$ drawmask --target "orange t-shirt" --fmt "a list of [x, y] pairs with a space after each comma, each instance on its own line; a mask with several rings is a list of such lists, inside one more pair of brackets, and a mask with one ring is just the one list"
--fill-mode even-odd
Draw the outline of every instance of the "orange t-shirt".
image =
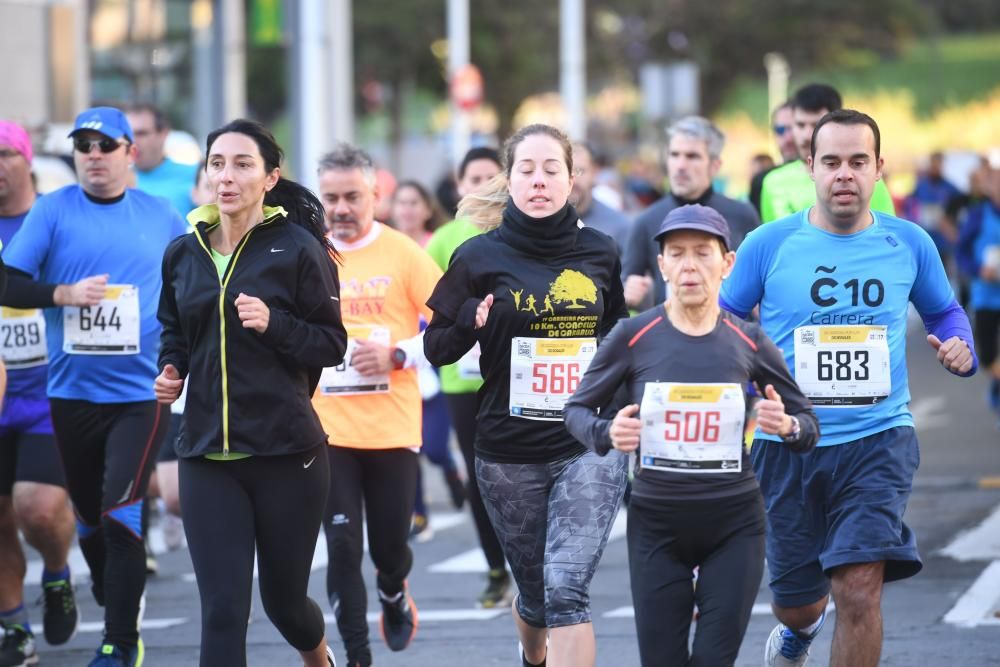
[[[442, 272], [429, 256], [410, 237], [376, 221], [364, 238], [352, 244], [334, 243], [344, 259], [339, 269], [342, 318], [350, 338], [369, 338], [392, 346], [419, 333], [419, 319], [421, 315], [430, 321], [431, 311], [426, 304]], [[313, 398], [313, 405], [333, 446], [373, 449], [419, 447], [422, 442], [422, 401], [415, 368], [407, 368], [388, 372], [388, 391], [381, 393], [365, 390], [344, 395], [325, 393], [323, 380]]]

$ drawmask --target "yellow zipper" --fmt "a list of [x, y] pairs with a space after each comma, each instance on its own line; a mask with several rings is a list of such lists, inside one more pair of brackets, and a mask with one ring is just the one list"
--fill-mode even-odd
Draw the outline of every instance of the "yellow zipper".
[[[220, 290], [219, 295], [220, 337], [220, 352], [222, 403], [223, 449], [223, 457], [228, 458], [230, 453], [229, 448], [229, 412], [226, 337], [226, 323], [224, 311], [226, 289], [233, 273], [237, 259], [248, 241], [250, 236], [256, 228], [272, 222], [279, 216], [275, 216], [251, 228], [239, 242], [223, 276], [219, 277]], [[206, 245], [200, 234], [196, 233], [199, 244], [205, 249], [214, 265], [210, 247]]]

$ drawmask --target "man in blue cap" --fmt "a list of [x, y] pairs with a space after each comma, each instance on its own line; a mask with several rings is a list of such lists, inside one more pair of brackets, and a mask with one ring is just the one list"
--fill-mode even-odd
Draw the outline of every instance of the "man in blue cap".
[[79, 184], [57, 190], [37, 202], [4, 252], [9, 281], [2, 305], [26, 308], [44, 308], [50, 365], [47, 388], [53, 425], [77, 518], [79, 542], [90, 569], [94, 596], [105, 609], [104, 639], [90, 667], [136, 667], [142, 664], [144, 651], [136, 624], [146, 576], [141, 512], [148, 479], [169, 420], [168, 411], [156, 402], [153, 392], [160, 328], [156, 315], [161, 285], [161, 259], [168, 242], [187, 231], [185, 223], [167, 201], [127, 187], [136, 151], [130, 125], [121, 110], [97, 106], [80, 113], [70, 134]]

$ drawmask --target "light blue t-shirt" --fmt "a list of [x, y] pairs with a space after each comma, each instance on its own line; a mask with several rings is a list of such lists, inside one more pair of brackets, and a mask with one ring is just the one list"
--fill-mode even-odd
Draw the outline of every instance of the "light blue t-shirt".
[[[187, 231], [187, 225], [166, 200], [130, 188], [120, 202], [101, 205], [88, 199], [79, 185], [71, 185], [49, 194], [38, 200], [4, 251], [4, 262], [46, 283], [71, 284], [89, 276], [109, 274], [109, 284], [137, 286], [139, 321], [139, 353], [118, 355], [68, 354], [64, 349], [64, 307], [48, 308], [45, 312], [49, 358], [48, 396], [52, 398], [74, 399], [100, 403], [134, 402], [154, 399], [152, 384], [157, 374], [156, 366], [161, 328], [156, 316], [161, 286], [161, 263], [166, 244]], [[97, 327], [114, 326], [112, 314], [92, 310], [88, 315]]]
[[[808, 381], [823, 388], [815, 393], [803, 385], [803, 389], [813, 402], [821, 430], [820, 446], [843, 444], [898, 426], [913, 426], [905, 355], [908, 303], [912, 302], [922, 316], [935, 315], [947, 310], [955, 299], [932, 239], [917, 224], [874, 211], [874, 225], [852, 235], [838, 235], [824, 231], [808, 223], [808, 209], [763, 226], [749, 234], [737, 252], [734, 271], [723, 283], [720, 300], [725, 308], [743, 317], [759, 303], [762, 328], [783, 352], [787, 365], [801, 386]], [[803, 358], [794, 357], [797, 335]], [[888, 357], [883, 367], [879, 362], [886, 346]], [[759, 431], [755, 437], [778, 440]]]
[[[985, 202], [982, 206], [983, 212], [982, 226], [975, 241], [974, 250], [975, 256], [979, 264], [989, 261], [998, 261], [992, 257], [1000, 253], [1000, 213], [997, 208]], [[973, 307], [977, 309], [1000, 310], [1000, 282], [983, 280], [977, 276], [972, 281], [970, 297]]]
[[191, 191], [195, 184], [195, 175], [199, 166], [181, 164], [166, 158], [157, 167], [149, 171], [143, 171], [136, 169], [137, 188], [147, 193], [168, 199], [180, 215], [185, 216], [195, 207], [191, 199]]

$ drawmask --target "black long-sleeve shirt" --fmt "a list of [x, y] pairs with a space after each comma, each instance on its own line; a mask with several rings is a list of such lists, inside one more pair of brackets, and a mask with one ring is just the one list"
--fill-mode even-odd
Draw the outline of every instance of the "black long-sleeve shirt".
[[[782, 398], [787, 413], [797, 418], [801, 428], [798, 440], [786, 445], [803, 452], [814, 447], [819, 435], [818, 424], [809, 402], [791, 377], [781, 353], [756, 324], [746, 322], [729, 313], [722, 312], [715, 328], [704, 336], [689, 336], [671, 325], [663, 304], [628, 320], [621, 321], [603, 342], [576, 392], [565, 407], [566, 428], [585, 445], [599, 452], [611, 449], [610, 426], [614, 414], [598, 414], [598, 408], [605, 405], [621, 385], [625, 386], [631, 403], [641, 404], [647, 383], [658, 382], [695, 383], [732, 383], [744, 387], [753, 380], [762, 390], [771, 383]], [[657, 499], [707, 499], [739, 495], [758, 488], [746, 452], [743, 448], [741, 471], [704, 474], [646, 468], [637, 470], [632, 494]]]
[[[614, 242], [607, 236], [589, 228], [580, 229], [571, 249], [552, 256], [530, 255], [514, 248], [495, 230], [471, 239], [458, 248], [428, 303], [435, 313], [424, 335], [425, 354], [433, 365], [453, 364], [478, 341], [482, 351], [480, 365], [484, 380], [479, 396], [476, 453], [486, 460], [513, 463], [537, 463], [557, 460], [583, 451], [582, 445], [566, 431], [561, 419], [542, 421], [512, 414], [510, 394], [512, 354], [518, 354], [514, 339], [543, 339], [557, 341], [572, 338], [603, 338], [620, 318], [627, 316], [620, 279], [620, 264]], [[485, 328], [474, 329], [476, 307], [489, 293], [495, 297]]]

